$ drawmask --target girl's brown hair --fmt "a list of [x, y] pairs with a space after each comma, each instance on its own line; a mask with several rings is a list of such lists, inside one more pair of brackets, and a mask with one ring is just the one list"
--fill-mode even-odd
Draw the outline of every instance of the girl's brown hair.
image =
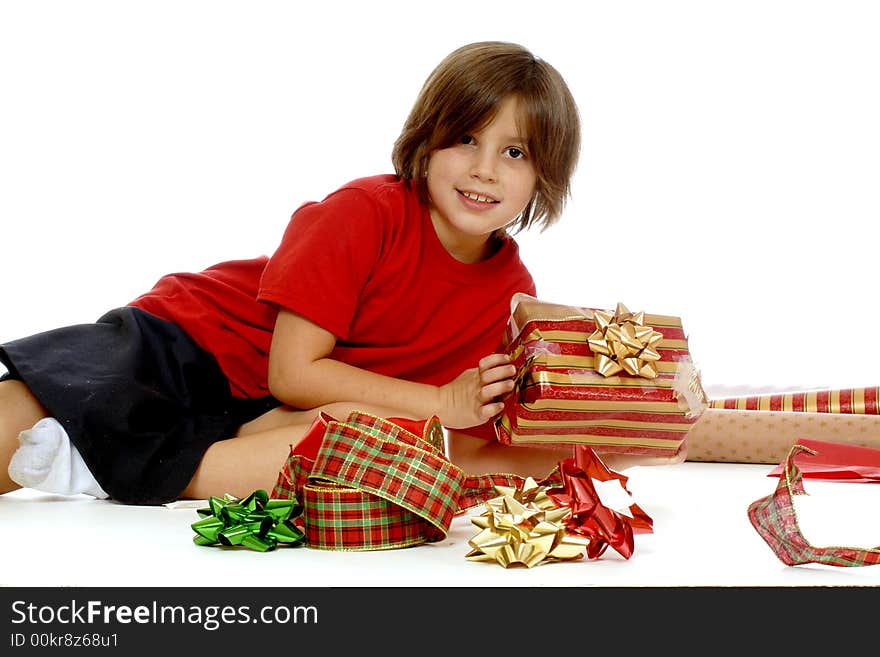
[[513, 94], [519, 99], [522, 113], [521, 128], [537, 177], [535, 193], [521, 214], [508, 228], [516, 232], [537, 224], [542, 230], [558, 220], [570, 191], [570, 183], [580, 151], [580, 123], [577, 107], [566, 83], [556, 69], [520, 45], [495, 40], [465, 45], [450, 53], [427, 78], [393, 148], [392, 161], [397, 175], [413, 181], [423, 202], [428, 203], [426, 176], [429, 157], [433, 151], [453, 146], [465, 135], [479, 130], [492, 121], [502, 100]]

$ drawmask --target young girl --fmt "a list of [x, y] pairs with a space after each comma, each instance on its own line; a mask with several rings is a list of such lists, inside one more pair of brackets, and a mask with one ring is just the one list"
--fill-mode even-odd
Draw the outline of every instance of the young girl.
[[466, 470], [485, 454], [506, 456], [503, 468], [545, 474], [560, 456], [552, 450], [500, 450], [480, 439], [493, 437], [492, 421], [513, 386], [514, 367], [497, 350], [514, 292], [536, 293], [511, 233], [533, 226], [547, 227], [560, 217], [578, 156], [581, 130], [576, 105], [563, 79], [554, 68], [517, 44], [484, 41], [456, 49], [429, 75], [393, 148], [394, 173], [350, 181], [320, 202], [305, 203], [293, 214], [274, 256], [220, 263], [201, 272], [162, 276], [153, 289], [89, 324], [62, 328], [0, 345], [0, 360], [8, 369], [0, 388], [0, 493], [22, 486], [66, 494], [85, 493], [133, 504], [156, 504], [182, 497], [248, 493], [257, 488], [271, 489], [292, 444], [296, 444], [321, 410], [342, 419], [354, 408], [389, 417], [424, 419], [436, 414], [454, 439]]

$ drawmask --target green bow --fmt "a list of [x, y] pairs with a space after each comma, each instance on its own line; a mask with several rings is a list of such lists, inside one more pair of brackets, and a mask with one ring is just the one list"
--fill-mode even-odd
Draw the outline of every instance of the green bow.
[[273, 550], [281, 543], [296, 546], [304, 543], [304, 533], [294, 525], [293, 519], [302, 513], [303, 507], [294, 499], [269, 499], [268, 492], [259, 488], [243, 500], [227, 494], [223, 498], [209, 497], [209, 507], [196, 510], [201, 519], [190, 526], [197, 534], [192, 540], [198, 545], [210, 546], [219, 543], [225, 546], [241, 546], [261, 552]]

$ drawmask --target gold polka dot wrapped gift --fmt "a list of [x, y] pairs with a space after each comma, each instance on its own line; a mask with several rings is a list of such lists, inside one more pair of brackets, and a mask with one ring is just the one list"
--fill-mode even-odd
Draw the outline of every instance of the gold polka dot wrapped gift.
[[880, 386], [865, 387], [798, 390], [714, 398], [690, 433], [687, 459], [694, 461], [777, 464], [784, 460], [791, 449], [801, 439], [820, 440], [871, 448], [880, 448]]
[[631, 311], [621, 302], [612, 310], [554, 304], [523, 294], [515, 294], [511, 301], [511, 314], [503, 337], [506, 350], [517, 370], [516, 385], [495, 425], [499, 442], [512, 445], [546, 444], [587, 445], [604, 453], [620, 453], [677, 458], [686, 447], [687, 434], [708, 404], [697, 369], [693, 363], [680, 317]]

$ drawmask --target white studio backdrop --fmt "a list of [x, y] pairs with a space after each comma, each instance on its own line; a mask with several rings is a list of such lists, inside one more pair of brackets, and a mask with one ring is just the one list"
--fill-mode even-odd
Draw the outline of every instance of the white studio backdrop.
[[880, 213], [880, 39], [880, 4], [868, 1], [560, 1], [406, 2], [50, 1], [0, 2], [0, 342], [66, 324], [86, 322], [146, 291], [164, 272], [197, 270], [221, 260], [273, 253], [292, 211], [355, 177], [391, 171], [391, 147], [425, 77], [448, 52], [468, 42], [491, 39], [520, 42], [561, 70], [576, 97], [583, 121], [582, 155], [564, 218], [547, 231], [518, 236], [542, 298], [575, 305], [610, 308], [622, 300], [630, 309], [681, 316], [708, 390], [728, 386], [837, 387], [880, 384], [876, 271]]

